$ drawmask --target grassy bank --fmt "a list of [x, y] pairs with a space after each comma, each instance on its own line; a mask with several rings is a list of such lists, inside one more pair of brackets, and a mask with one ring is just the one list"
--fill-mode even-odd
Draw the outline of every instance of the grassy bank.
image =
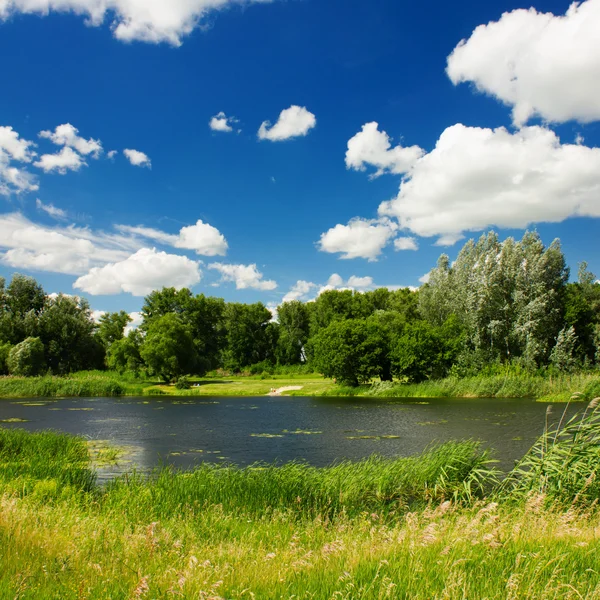
[[566, 402], [570, 400], [574, 389], [581, 394], [579, 399], [588, 401], [600, 395], [600, 373], [590, 373], [569, 374], [545, 377], [525, 373], [517, 375], [512, 374], [461, 378], [449, 378], [415, 384], [383, 382], [356, 388], [337, 386], [325, 391], [324, 395], [388, 397], [409, 397], [414, 398], [423, 397], [506, 398], [534, 398], [541, 401]]
[[[600, 491], [591, 480], [599, 461], [597, 415], [593, 413], [583, 422], [570, 423], [563, 435], [548, 434], [503, 486], [498, 487], [489, 458], [472, 442], [446, 444], [413, 459], [373, 459], [321, 469], [295, 464], [241, 469], [207, 465], [191, 473], [160, 472], [149, 481], [138, 476], [123, 477], [103, 490], [94, 487], [85, 441], [53, 433], [34, 434], [0, 429], [0, 598], [59, 599], [199, 598], [204, 599], [358, 599], [409, 598], [413, 599], [514, 598], [599, 598], [600, 576], [598, 569], [600, 514], [593, 499]], [[572, 486], [563, 485], [567, 470]]]
[[291, 386], [300, 386], [305, 395], [323, 395], [335, 385], [329, 380], [325, 380], [318, 374], [304, 375], [237, 376], [204, 378], [190, 378], [192, 388], [183, 390], [151, 379], [139, 379], [132, 376], [123, 376], [113, 372], [93, 371], [76, 373], [62, 377], [45, 376], [41, 377], [0, 377], [0, 398], [69, 397], [104, 397], [158, 395], [195, 396], [265, 396], [274, 389]]
[[540, 376], [527, 373], [483, 376], [464, 378], [451, 378], [414, 384], [385, 382], [353, 388], [337, 385], [317, 374], [297, 374], [190, 378], [191, 388], [184, 390], [152, 380], [120, 375], [112, 372], [93, 371], [77, 373], [64, 377], [0, 377], [0, 397], [83, 397], [165, 395], [188, 396], [265, 396], [274, 389], [300, 386], [300, 390], [284, 392], [288, 396], [311, 396], [418, 397], [476, 397], [535, 398], [542, 401], [565, 402], [570, 400], [573, 389], [581, 393], [580, 400], [589, 400], [600, 395], [600, 373], [582, 373], [553, 376]]

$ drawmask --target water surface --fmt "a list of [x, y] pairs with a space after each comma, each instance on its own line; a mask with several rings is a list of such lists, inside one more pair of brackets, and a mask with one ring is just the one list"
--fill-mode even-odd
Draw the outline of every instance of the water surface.
[[[259, 461], [282, 462], [301, 459], [320, 467], [342, 459], [357, 460], [375, 453], [387, 456], [406, 456], [418, 453], [434, 442], [465, 439], [478, 439], [494, 449], [503, 469], [507, 469], [522, 457], [543, 430], [546, 417], [547, 404], [521, 399], [385, 399], [290, 397], [189, 397], [162, 399], [164, 398], [35, 399], [0, 400], [0, 423], [5, 427], [22, 427], [29, 430], [52, 429], [83, 436], [91, 440], [107, 440], [126, 449], [126, 460], [101, 472], [101, 479], [136, 467], [145, 470], [166, 462], [182, 468], [191, 468], [200, 461], [225, 462], [246, 465]], [[564, 407], [556, 406], [553, 418], [559, 418]], [[9, 419], [20, 419], [26, 422], [6, 423]]]

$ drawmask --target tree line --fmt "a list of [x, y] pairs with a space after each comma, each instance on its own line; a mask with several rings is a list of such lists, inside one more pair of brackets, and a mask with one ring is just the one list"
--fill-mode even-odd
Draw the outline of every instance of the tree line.
[[418, 382], [448, 376], [468, 376], [509, 364], [528, 370], [566, 371], [596, 367], [600, 362], [600, 286], [584, 262], [580, 267], [577, 281], [573, 283], [558, 239], [546, 247], [536, 233], [527, 232], [519, 242], [510, 237], [502, 243], [493, 231], [465, 244], [454, 263], [443, 254], [420, 290], [382, 288], [371, 291], [329, 290], [310, 302], [290, 301], [279, 306], [276, 321], [263, 303], [243, 304], [172, 288], [154, 291], [144, 299], [142, 326], [126, 333], [131, 318], [124, 311], [106, 314], [95, 324], [87, 300], [69, 296], [48, 296], [33, 278], [16, 274], [8, 286], [0, 278], [0, 373], [35, 375], [47, 372], [60, 375], [80, 370], [105, 368], [121, 372], [146, 373], [170, 382], [188, 375], [201, 375], [220, 369], [229, 372], [270, 372], [277, 366], [302, 365], [352, 387], [375, 379]]

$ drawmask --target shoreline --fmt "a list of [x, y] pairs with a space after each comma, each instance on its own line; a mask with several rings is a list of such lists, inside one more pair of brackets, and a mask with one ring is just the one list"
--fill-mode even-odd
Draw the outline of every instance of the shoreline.
[[257, 377], [235, 376], [219, 378], [193, 378], [191, 388], [181, 390], [172, 385], [161, 384], [154, 381], [122, 377], [113, 372], [82, 372], [66, 377], [45, 376], [28, 378], [12, 377], [0, 377], [0, 399], [38, 398], [125, 397], [216, 397], [315, 396], [370, 398], [443, 398], [470, 399], [493, 398], [519, 398], [547, 402], [589, 401], [600, 396], [600, 373], [579, 373], [550, 377], [544, 377], [532, 375], [483, 376], [459, 379], [452, 378], [415, 384], [386, 382], [360, 386], [355, 388], [338, 385], [316, 374], [301, 376], [261, 376]]

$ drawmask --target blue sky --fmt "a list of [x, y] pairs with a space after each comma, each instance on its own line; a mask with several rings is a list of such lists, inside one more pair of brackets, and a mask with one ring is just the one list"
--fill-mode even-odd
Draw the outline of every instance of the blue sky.
[[[565, 15], [570, 3], [538, 0], [528, 13], [529, 3], [473, 1], [414, 3], [387, 0], [280, 0], [239, 3], [226, 0], [110, 0], [103, 15], [100, 0], [39, 0], [40, 13], [30, 14], [26, 0], [0, 0], [0, 49], [3, 85], [0, 103], [0, 275], [8, 278], [16, 271], [34, 275], [48, 291], [83, 294], [95, 310], [139, 310], [147, 290], [164, 285], [192, 285], [193, 290], [235, 301], [277, 304], [285, 297], [309, 299], [327, 284], [338, 287], [417, 286], [443, 251], [455, 256], [461, 239], [493, 227], [503, 236], [520, 236], [527, 225], [538, 230], [546, 243], [559, 236], [573, 271], [583, 259], [600, 275], [598, 240], [600, 205], [600, 0], [588, 0]], [[221, 112], [228, 118], [226, 131], [212, 130], [208, 123]], [[463, 38], [468, 41], [447, 61]]]

